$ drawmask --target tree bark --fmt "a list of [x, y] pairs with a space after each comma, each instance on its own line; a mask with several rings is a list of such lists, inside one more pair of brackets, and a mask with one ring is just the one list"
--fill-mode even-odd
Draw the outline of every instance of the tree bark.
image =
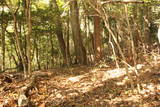
[[31, 70], [31, 43], [30, 39], [31, 37], [30, 36], [32, 31], [31, 18], [31, 1], [29, 0], [25, 0], [25, 11], [26, 19], [28, 30], [26, 37], [27, 43], [27, 47], [26, 45], [27, 50], [27, 54], [26, 52], [27, 58], [27, 72], [30, 76]]
[[67, 63], [66, 48], [66, 46], [63, 35], [62, 23], [60, 13], [56, 0], [52, 0], [52, 5], [55, 12], [55, 16], [56, 22], [55, 21], [56, 29], [56, 33], [60, 47], [62, 55], [63, 55], [63, 64], [66, 65]]
[[74, 47], [75, 47], [76, 59], [79, 64], [87, 64], [87, 60], [85, 47], [83, 45], [82, 38], [80, 33], [80, 29], [79, 16], [79, 12], [78, 5], [76, 0], [72, 0], [70, 3], [70, 7], [71, 21], [71, 25], [73, 37]]
[[[70, 43], [69, 45], [70, 37], [70, 27], [69, 18], [68, 16], [67, 23], [67, 29], [66, 34], [67, 32], [66, 36], [67, 34], [66, 41], [66, 48], [67, 60], [67, 64], [70, 65], [71, 63], [70, 50]], [[69, 16], [69, 12], [68, 10], [68, 14]]]
[[158, 39], [160, 45], [160, 26], [159, 24], [157, 36], [158, 38]]
[[21, 61], [22, 59], [23, 69], [25, 77], [27, 76], [26, 73], [27, 75], [26, 66], [26, 61], [23, 53], [21, 47], [20, 41], [19, 34], [17, 26], [17, 16], [16, 16], [19, 9], [19, 7], [15, 10], [17, 11], [14, 11], [10, 4], [5, 3], [10, 10], [11, 14], [13, 18], [14, 28], [15, 39], [16, 43], [15, 41], [16, 45], [16, 48], [18, 52], [18, 53], [20, 56]]
[[144, 32], [145, 42], [146, 44], [150, 44], [151, 42], [151, 33], [149, 28], [150, 26], [150, 13], [151, 15], [150, 11], [150, 7], [148, 6], [144, 6], [144, 14], [146, 15], [143, 16], [144, 20]]
[[95, 15], [94, 18], [94, 37], [93, 35], [94, 41], [94, 47], [95, 57], [95, 61], [98, 62], [101, 60], [102, 60], [103, 55], [102, 52], [102, 45], [101, 47], [102, 43], [102, 39], [101, 41], [102, 37], [101, 32], [101, 28], [100, 24], [101, 20], [99, 16]]
[[51, 58], [51, 65], [53, 68], [55, 64], [54, 59], [54, 49], [53, 42], [52, 38], [53, 38], [51, 34], [50, 35], [50, 39], [51, 51], [50, 49], [51, 54], [50, 52]]
[[34, 44], [35, 48], [36, 58], [36, 60], [38, 68], [39, 71], [41, 68], [39, 57], [39, 49], [38, 44], [39, 46], [39, 40], [37, 36], [37, 33], [35, 33], [35, 46]]
[[2, 44], [2, 68], [1, 69], [2, 71], [5, 70], [5, 49], [6, 51], [5, 46], [5, 31], [6, 27], [4, 21], [5, 21], [4, 18], [4, 5], [2, 8], [1, 18], [2, 16], [1, 24], [2, 32], [1, 30], [2, 38], [1, 40]]

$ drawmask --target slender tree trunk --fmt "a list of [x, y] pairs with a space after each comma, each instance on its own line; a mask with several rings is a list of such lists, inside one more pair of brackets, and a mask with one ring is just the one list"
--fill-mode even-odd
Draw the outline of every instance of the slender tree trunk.
[[[70, 43], [69, 45], [70, 37], [70, 27], [69, 18], [68, 16], [67, 25], [67, 31], [66, 44], [66, 48], [67, 60], [69, 66], [71, 63], [70, 50]], [[69, 12], [68, 10], [68, 14], [69, 16]]]
[[157, 35], [159, 43], [160, 45], [160, 25], [159, 23], [158, 31]]
[[26, 52], [27, 58], [27, 71], [30, 76], [31, 70], [31, 43], [30, 39], [31, 37], [30, 36], [32, 31], [31, 18], [31, 1], [30, 0], [26, 0], [25, 3], [25, 8], [26, 6], [25, 12], [27, 25], [28, 27], [28, 31], [26, 36], [27, 44], [27, 54]]
[[150, 13], [151, 15], [150, 11], [150, 7], [148, 6], [144, 6], [144, 14], [146, 15], [143, 16], [144, 20], [144, 32], [145, 42], [146, 44], [150, 44], [151, 42], [151, 33], [149, 28], [150, 26]]
[[94, 17], [94, 37], [93, 35], [94, 41], [94, 47], [95, 57], [95, 61], [98, 62], [102, 59], [103, 55], [102, 52], [102, 48], [101, 43], [102, 45], [102, 41], [101, 38], [102, 40], [101, 29], [101, 25], [100, 24], [101, 20], [99, 16], [97, 16], [97, 13]]
[[[49, 69], [49, 64], [50, 60], [49, 56], [50, 58], [49, 54], [46, 54], [46, 69]], [[49, 43], [47, 42], [46, 44], [46, 53], [48, 53], [50, 51], [48, 47], [47, 49], [48, 46], [49, 48]], [[49, 35], [47, 35], [47, 39], [46, 37], [47, 40], [48, 42], [50, 38], [49, 39]]]
[[35, 43], [34, 47], [35, 45], [36, 58], [37, 65], [39, 70], [41, 69], [39, 58], [39, 50], [38, 46], [39, 44], [39, 40], [37, 36], [37, 34], [35, 34]]
[[56, 0], [52, 0], [52, 2], [53, 6], [52, 4], [54, 11], [55, 9], [56, 15], [55, 13], [56, 23], [55, 21], [56, 27], [56, 33], [60, 47], [62, 55], [63, 55], [63, 64], [66, 65], [67, 63], [66, 49], [65, 40], [64, 42], [63, 32], [61, 18], [60, 13]]
[[137, 5], [134, 5], [132, 11], [133, 9], [133, 14], [132, 21], [134, 22], [132, 22], [134, 26], [134, 29], [133, 29], [135, 33], [133, 33], [133, 37], [135, 45], [135, 47], [139, 46], [140, 43], [142, 43], [141, 33], [140, 30], [141, 32], [139, 25], [138, 27], [139, 23], [138, 25], [139, 22], [138, 17], [138, 9]]
[[[11, 56], [12, 56], [13, 60], [15, 62], [15, 64], [17, 66], [18, 70], [17, 71], [24, 71], [24, 67], [23, 67], [24, 65], [26, 66], [26, 64], [22, 64], [22, 59], [19, 51], [17, 47], [17, 41], [16, 41], [16, 36], [11, 34], [9, 32], [7, 32], [11, 37], [10, 39], [12, 40], [10, 42], [13, 42], [13, 44], [10, 44], [10, 45], [13, 45], [11, 46]], [[14, 48], [16, 54], [18, 59], [18, 61], [16, 61], [16, 57], [13, 54], [14, 53], [13, 51]], [[19, 42], [20, 44], [22, 44]], [[20, 48], [21, 49], [21, 47]], [[18, 62], [19, 61], [19, 62]]]
[[[26, 77], [26, 72], [28, 72], [26, 71], [26, 61], [25, 61], [25, 56], [23, 55], [23, 52], [22, 53], [21, 46], [20, 46], [20, 39], [19, 38], [18, 30], [17, 30], [17, 20], [15, 14], [13, 17], [14, 17], [14, 32], [15, 32], [15, 38], [16, 38], [16, 47], [20, 56], [20, 60], [22, 60], [23, 69]], [[21, 62], [21, 61], [20, 62]]]
[[24, 57], [21, 47], [19, 35], [17, 24], [17, 15], [16, 17], [19, 8], [17, 8], [17, 9], [14, 13], [14, 11], [11, 6], [6, 3], [7, 6], [10, 10], [11, 14], [13, 18], [14, 28], [15, 39], [16, 43], [15, 41], [16, 45], [16, 48], [18, 52], [18, 53], [20, 56], [20, 60], [22, 60], [23, 69], [25, 77], [27, 76], [26, 65], [25, 57]]
[[54, 67], [55, 63], [54, 58], [55, 60], [54, 55], [54, 49], [53, 42], [52, 38], [53, 38], [51, 34], [50, 37], [51, 50], [50, 53], [51, 51], [50, 55], [51, 53], [51, 66]]
[[4, 21], [4, 5], [2, 8], [1, 19], [2, 17], [1, 24], [2, 32], [1, 30], [2, 37], [1, 41], [2, 43], [2, 68], [1, 69], [2, 71], [5, 70], [5, 31], [6, 27]]
[[77, 62], [80, 64], [86, 64], [87, 62], [86, 51], [84, 46], [83, 45], [82, 38], [80, 32], [80, 27], [79, 16], [79, 12], [78, 5], [76, 0], [72, 0], [70, 3], [70, 7], [71, 21], [71, 25], [73, 37], [74, 44], [76, 56]]
[[[133, 35], [131, 28], [131, 26], [129, 20], [128, 12], [127, 5], [125, 5], [125, 9], [126, 19], [128, 27], [130, 37], [131, 47], [132, 54], [133, 62], [134, 66], [136, 66], [137, 62], [136, 63], [137, 55], [135, 49], [135, 47]], [[138, 74], [137, 70], [136, 69], [135, 72], [137, 76]]]

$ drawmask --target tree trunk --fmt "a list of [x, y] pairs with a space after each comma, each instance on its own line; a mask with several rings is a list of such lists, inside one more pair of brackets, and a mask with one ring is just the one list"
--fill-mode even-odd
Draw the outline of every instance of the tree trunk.
[[[67, 64], [70, 65], [71, 63], [70, 50], [70, 43], [69, 45], [70, 37], [70, 27], [69, 18], [68, 16], [67, 23], [67, 29], [66, 34], [67, 32], [66, 36], [67, 34], [66, 41], [66, 48], [67, 60]], [[68, 10], [68, 14], [69, 16], [69, 12]]]
[[66, 65], [67, 63], [66, 49], [65, 40], [64, 42], [63, 32], [61, 18], [60, 13], [56, 0], [52, 0], [53, 5], [52, 5], [55, 12], [56, 12], [55, 16], [56, 20], [55, 24], [56, 26], [56, 33], [60, 47], [62, 55], [63, 55], [63, 64]]
[[133, 34], [133, 38], [135, 45], [135, 47], [138, 47], [141, 42], [142, 44], [141, 31], [141, 30], [139, 26], [138, 27], [139, 23], [138, 25], [139, 22], [138, 17], [138, 9], [137, 5], [134, 5], [132, 10], [133, 12], [133, 18], [132, 16], [133, 23], [132, 21], [134, 28], [133, 27], [134, 33]]
[[35, 43], [34, 47], [35, 45], [36, 58], [37, 65], [39, 70], [41, 69], [39, 58], [39, 50], [38, 46], [39, 44], [39, 40], [37, 36], [37, 33], [35, 31]]
[[2, 68], [1, 69], [2, 71], [5, 70], [5, 31], [6, 27], [4, 21], [6, 20], [2, 20], [4, 19], [4, 7], [1, 8], [3, 8], [2, 11], [1, 16], [2, 18], [1, 22], [2, 32], [1, 30], [2, 38], [1, 40], [2, 44]]
[[94, 47], [95, 57], [95, 61], [98, 62], [102, 59], [103, 55], [102, 52], [102, 48], [101, 43], [102, 45], [102, 41], [101, 38], [102, 40], [101, 29], [100, 23], [101, 21], [99, 16], [95, 15], [94, 18], [94, 37], [93, 35], [94, 41]]
[[26, 6], [25, 11], [26, 19], [28, 30], [26, 37], [27, 43], [27, 47], [26, 45], [27, 50], [27, 54], [26, 52], [27, 58], [27, 71], [30, 76], [31, 70], [31, 44], [30, 37], [32, 29], [31, 20], [31, 1], [30, 0], [26, 0], [25, 3], [25, 8]]
[[23, 69], [25, 77], [27, 76], [26, 73], [27, 75], [26, 66], [26, 61], [23, 53], [21, 47], [20, 41], [19, 34], [17, 26], [17, 15], [16, 17], [19, 8], [17, 8], [17, 9], [14, 13], [14, 11], [11, 6], [9, 3], [9, 6], [6, 2], [7, 7], [10, 9], [11, 14], [13, 18], [14, 28], [15, 39], [16, 43], [15, 41], [17, 51], [20, 56], [21, 61], [22, 59]]
[[157, 36], [158, 38], [158, 39], [160, 45], [160, 26], [159, 24]]
[[150, 11], [150, 7], [148, 6], [144, 6], [144, 14], [146, 15], [143, 16], [144, 20], [144, 32], [145, 42], [146, 44], [150, 44], [151, 42], [151, 33], [149, 28], [150, 26], [150, 13], [151, 15]]
[[54, 49], [53, 42], [52, 38], [53, 38], [51, 34], [50, 35], [50, 42], [51, 48], [50, 53], [51, 51], [50, 55], [51, 53], [51, 65], [53, 68], [55, 64], [54, 59]]
[[74, 47], [75, 47], [76, 59], [79, 64], [86, 64], [87, 62], [86, 51], [84, 46], [83, 45], [82, 38], [80, 33], [80, 29], [79, 16], [79, 12], [78, 5], [76, 0], [72, 0], [70, 3], [70, 7], [71, 21], [71, 25], [73, 37]]

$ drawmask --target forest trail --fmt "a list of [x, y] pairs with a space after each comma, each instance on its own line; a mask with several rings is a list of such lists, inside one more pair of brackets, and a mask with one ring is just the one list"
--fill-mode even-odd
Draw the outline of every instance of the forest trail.
[[[160, 105], [160, 62], [156, 62], [152, 61], [152, 66], [148, 64], [140, 64], [137, 66], [139, 73], [139, 80], [134, 76], [133, 69], [129, 69], [133, 77], [134, 89], [131, 88], [129, 82], [128, 84], [128, 79], [125, 75], [125, 69], [96, 68], [83, 66], [70, 68], [63, 68], [40, 71], [37, 72], [43, 72], [52, 74], [50, 76], [42, 77], [37, 78], [35, 87], [29, 93], [29, 97], [33, 107], [38, 107], [36, 106], [43, 107], [81, 107], [120, 107], [118, 106], [127, 107], [159, 107]], [[23, 74], [19, 73], [2, 73], [0, 81], [0, 107], [16, 107], [16, 100], [18, 97], [18, 89], [26, 84], [28, 80], [24, 80], [21, 78]], [[141, 90], [139, 94], [136, 87], [137, 81], [141, 86]]]

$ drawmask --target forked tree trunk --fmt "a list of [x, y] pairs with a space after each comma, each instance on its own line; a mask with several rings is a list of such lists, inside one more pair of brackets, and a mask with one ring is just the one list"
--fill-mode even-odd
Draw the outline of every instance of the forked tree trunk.
[[76, 56], [76, 59], [79, 65], [80, 64], [86, 64], [87, 62], [86, 51], [84, 46], [83, 45], [82, 38], [80, 32], [80, 28], [79, 15], [79, 11], [78, 7], [77, 0], [72, 0], [70, 3], [70, 11], [71, 17], [70, 21], [71, 19], [71, 24], [73, 39]]
[[9, 9], [13, 18], [14, 27], [14, 31], [15, 37], [14, 36], [15, 41], [15, 45], [17, 50], [17, 52], [20, 56], [21, 61], [22, 60], [24, 75], [25, 73], [25, 78], [27, 76], [26, 73], [27, 75], [26, 62], [25, 57], [21, 48], [20, 39], [20, 38], [17, 25], [17, 13], [19, 9], [18, 7], [15, 12], [9, 3], [8, 5], [5, 1], [5, 3]]
[[62, 55], [63, 55], [63, 64], [66, 65], [67, 63], [66, 49], [65, 40], [64, 42], [63, 32], [61, 18], [60, 13], [56, 0], [52, 0], [52, 4], [54, 5], [52, 5], [55, 12], [55, 16], [56, 20], [55, 24], [56, 26], [56, 33], [60, 47]]

